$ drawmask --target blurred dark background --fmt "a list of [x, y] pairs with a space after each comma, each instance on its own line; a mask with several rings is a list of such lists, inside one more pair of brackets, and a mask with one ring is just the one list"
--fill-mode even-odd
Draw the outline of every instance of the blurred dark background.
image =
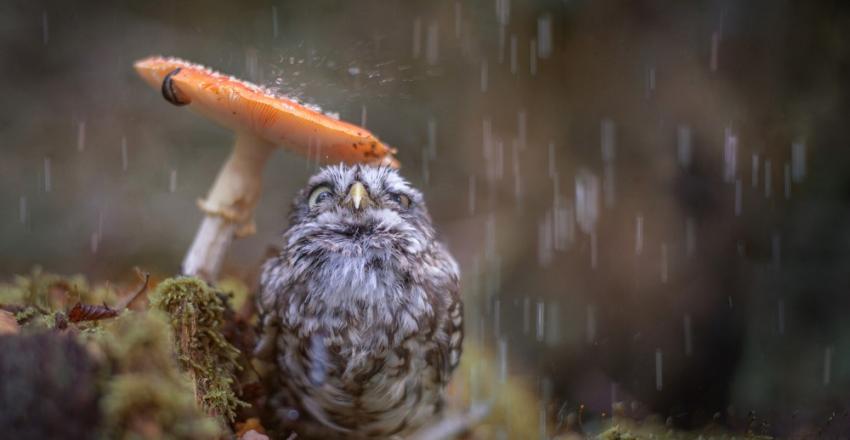
[[[581, 407], [598, 415], [622, 401], [635, 417], [654, 412], [681, 427], [695, 427], [717, 419], [731, 427], [752, 426], [772, 435], [837, 435], [849, 429], [850, 368], [850, 160], [848, 136], [850, 57], [850, 4], [842, 1], [422, 1], [246, 1], [224, 3], [203, 1], [8, 1], [0, 4], [0, 213], [0, 276], [7, 278], [40, 265], [54, 272], [83, 273], [95, 279], [131, 279], [134, 265], [167, 275], [175, 272], [201, 218], [194, 201], [205, 194], [231, 146], [231, 133], [186, 110], [170, 106], [134, 74], [132, 62], [152, 54], [178, 56], [303, 99], [365, 126], [399, 150], [404, 175], [425, 191], [434, 220], [464, 270], [468, 340], [490, 348], [508, 375], [536, 383], [545, 417], [552, 419]], [[266, 170], [264, 195], [257, 213], [258, 234], [235, 244], [226, 264], [229, 274], [251, 274], [284, 227], [290, 199], [317, 167], [300, 157], [280, 152]]]

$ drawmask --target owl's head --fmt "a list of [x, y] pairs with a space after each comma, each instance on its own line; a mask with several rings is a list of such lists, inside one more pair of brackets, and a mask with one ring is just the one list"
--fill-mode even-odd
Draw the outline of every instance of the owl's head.
[[414, 188], [393, 169], [386, 167], [336, 165], [324, 168], [309, 180], [307, 187], [302, 190], [295, 200], [286, 237], [287, 245], [298, 247], [307, 252], [326, 252], [354, 256], [370, 254], [416, 254], [426, 249], [434, 239], [434, 233], [422, 194]]

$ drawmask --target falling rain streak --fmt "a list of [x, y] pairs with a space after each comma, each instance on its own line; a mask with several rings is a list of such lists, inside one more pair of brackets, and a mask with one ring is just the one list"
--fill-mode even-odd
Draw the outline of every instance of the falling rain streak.
[[43, 11], [42, 16], [42, 39], [43, 45], [47, 45], [49, 41], [49, 33], [48, 16], [47, 11]]
[[536, 337], [537, 341], [542, 342], [545, 336], [545, 302], [539, 301], [536, 305], [536, 318], [537, 316], [536, 325]]
[[169, 177], [169, 192], [173, 193], [176, 192], [177, 188], [177, 170], [173, 168], [170, 172]]
[[20, 223], [26, 225], [28, 218], [28, 202], [27, 197], [23, 195], [19, 197], [18, 210], [18, 218]]
[[825, 386], [831, 384], [831, 379], [833, 352], [833, 347], [830, 346], [825, 348], [824, 352], [823, 373], [823, 385]]
[[128, 161], [129, 159], [128, 154], [128, 150], [127, 141], [126, 137], [122, 137], [121, 142], [121, 155], [122, 171], [128, 171]]
[[44, 187], [44, 192], [50, 193], [52, 189], [52, 163], [50, 157], [45, 157], [43, 160], [43, 165]]
[[86, 121], [82, 121], [78, 123], [77, 138], [77, 149], [80, 153], [85, 149], [86, 141]]
[[657, 392], [663, 390], [663, 361], [662, 352], [660, 349], [656, 349], [655, 354], [655, 383]]

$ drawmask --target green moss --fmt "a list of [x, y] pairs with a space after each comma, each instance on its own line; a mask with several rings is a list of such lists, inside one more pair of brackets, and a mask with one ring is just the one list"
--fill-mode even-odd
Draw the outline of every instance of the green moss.
[[178, 367], [174, 361], [171, 343], [172, 337], [168, 317], [157, 311], [127, 313], [115, 320], [104, 325], [103, 331], [90, 334], [88, 340], [99, 348], [112, 369], [105, 382], [100, 406], [104, 421], [101, 433], [104, 438], [126, 438], [201, 439], [216, 438], [223, 430], [216, 420], [203, 412], [196, 404], [192, 381]]
[[239, 399], [233, 390], [236, 372], [241, 369], [238, 362], [241, 352], [227, 341], [221, 332], [226, 306], [224, 299], [204, 282], [196, 278], [188, 277], [179, 277], [162, 281], [151, 298], [151, 306], [168, 314], [175, 339], [174, 345], [182, 367], [194, 380], [196, 400], [212, 415], [223, 417], [230, 421], [234, 420], [238, 407], [248, 405]]

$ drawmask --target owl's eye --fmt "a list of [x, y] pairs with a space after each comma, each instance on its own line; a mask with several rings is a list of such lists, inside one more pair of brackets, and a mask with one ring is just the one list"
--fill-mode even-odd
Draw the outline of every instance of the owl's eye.
[[391, 200], [398, 204], [404, 208], [409, 208], [410, 204], [410, 200], [409, 197], [403, 194], [397, 193], [391, 193], [390, 196]]
[[330, 188], [324, 185], [316, 188], [312, 191], [309, 197], [308, 202], [310, 209], [321, 203], [331, 198], [333, 194]]

